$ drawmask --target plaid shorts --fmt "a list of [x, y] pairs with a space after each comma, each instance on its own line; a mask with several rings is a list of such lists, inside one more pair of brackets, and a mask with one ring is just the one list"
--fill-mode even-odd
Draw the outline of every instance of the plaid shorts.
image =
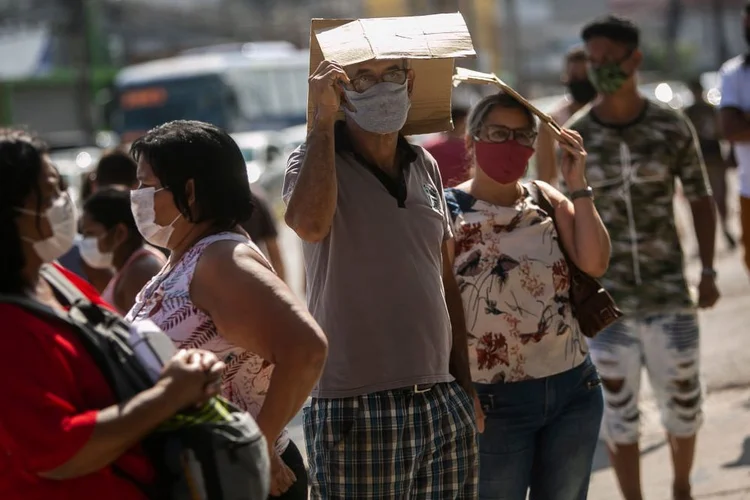
[[310, 471], [311, 497], [315, 499], [444, 499], [477, 499], [478, 455], [475, 418], [472, 400], [456, 382], [435, 384], [428, 392], [415, 393], [414, 388], [385, 391], [351, 398], [331, 399], [313, 398], [311, 405], [304, 410], [304, 428]]

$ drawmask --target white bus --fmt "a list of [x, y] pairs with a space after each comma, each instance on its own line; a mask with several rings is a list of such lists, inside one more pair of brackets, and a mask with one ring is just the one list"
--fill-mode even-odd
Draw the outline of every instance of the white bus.
[[171, 58], [156, 60], [123, 68], [115, 78], [116, 98], [115, 112], [112, 117], [113, 129], [120, 135], [123, 142], [130, 142], [155, 126], [175, 119], [192, 119], [212, 123], [230, 132], [262, 130], [278, 130], [305, 122], [309, 52], [283, 46], [256, 44], [247, 44], [239, 50], [208, 50], [182, 54]]

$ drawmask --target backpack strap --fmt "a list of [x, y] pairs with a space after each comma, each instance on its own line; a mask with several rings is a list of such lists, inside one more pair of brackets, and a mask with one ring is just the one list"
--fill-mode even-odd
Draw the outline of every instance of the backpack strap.
[[45, 265], [40, 268], [40, 274], [69, 308], [67, 313], [59, 311], [26, 297], [5, 295], [0, 296], [0, 302], [11, 303], [47, 318], [63, 322], [74, 330], [85, 349], [100, 370], [119, 401], [123, 401], [152, 385], [151, 380], [129, 345], [127, 335], [128, 325], [115, 314], [107, 311], [92, 302], [58, 269], [51, 265]]
[[100, 308], [94, 304], [56, 267], [50, 264], [45, 264], [40, 269], [40, 274], [52, 287], [58, 297], [63, 299], [67, 306], [80, 310], [90, 324], [97, 326], [106, 321], [106, 316]]

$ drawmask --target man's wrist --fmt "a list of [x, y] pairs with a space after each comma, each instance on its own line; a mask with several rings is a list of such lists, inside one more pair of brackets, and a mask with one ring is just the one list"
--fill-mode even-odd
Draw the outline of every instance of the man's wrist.
[[587, 189], [589, 187], [586, 179], [580, 179], [569, 182], [566, 182], [567, 186], [568, 192], [572, 193], [576, 191], [583, 190]]
[[458, 381], [459, 385], [466, 391], [468, 395], [472, 397], [476, 395], [476, 390], [472, 381], [470, 380], [467, 381], [465, 380], [461, 381]]
[[314, 122], [314, 126], [327, 127], [332, 127], [335, 123], [337, 118], [338, 112], [331, 111], [327, 110], [317, 109], [315, 113]]
[[701, 275], [703, 279], [707, 278], [714, 279], [718, 276], [716, 270], [712, 267], [703, 267], [701, 274]]
[[571, 190], [570, 193], [570, 197], [571, 201], [575, 201], [581, 199], [586, 199], [593, 200], [594, 196], [593, 189], [587, 186], [579, 189]]

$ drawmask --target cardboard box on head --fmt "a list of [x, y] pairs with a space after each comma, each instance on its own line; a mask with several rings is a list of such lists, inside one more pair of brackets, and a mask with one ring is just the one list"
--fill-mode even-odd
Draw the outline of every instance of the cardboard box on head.
[[[405, 124], [400, 133], [406, 135], [440, 132], [451, 129], [451, 99], [454, 59], [476, 56], [468, 29], [460, 13], [422, 16], [350, 20], [346, 19], [313, 19], [311, 23], [310, 58], [310, 75], [314, 72], [323, 60], [331, 60], [346, 66], [371, 60], [408, 59], [415, 74], [414, 84], [411, 96], [411, 107]], [[314, 110], [308, 95], [308, 131], [312, 124]], [[343, 111], [338, 117], [343, 120]]]
[[[454, 86], [458, 86], [462, 83], [483, 84], [489, 84], [497, 86], [501, 91], [511, 96], [524, 106], [544, 124], [548, 126], [557, 140], [569, 143], [561, 134], [562, 130], [552, 117], [540, 110], [524, 97], [493, 73], [484, 73], [464, 68], [458, 67], [456, 70], [456, 74], [452, 76]], [[579, 145], [570, 144], [575, 147]]]

